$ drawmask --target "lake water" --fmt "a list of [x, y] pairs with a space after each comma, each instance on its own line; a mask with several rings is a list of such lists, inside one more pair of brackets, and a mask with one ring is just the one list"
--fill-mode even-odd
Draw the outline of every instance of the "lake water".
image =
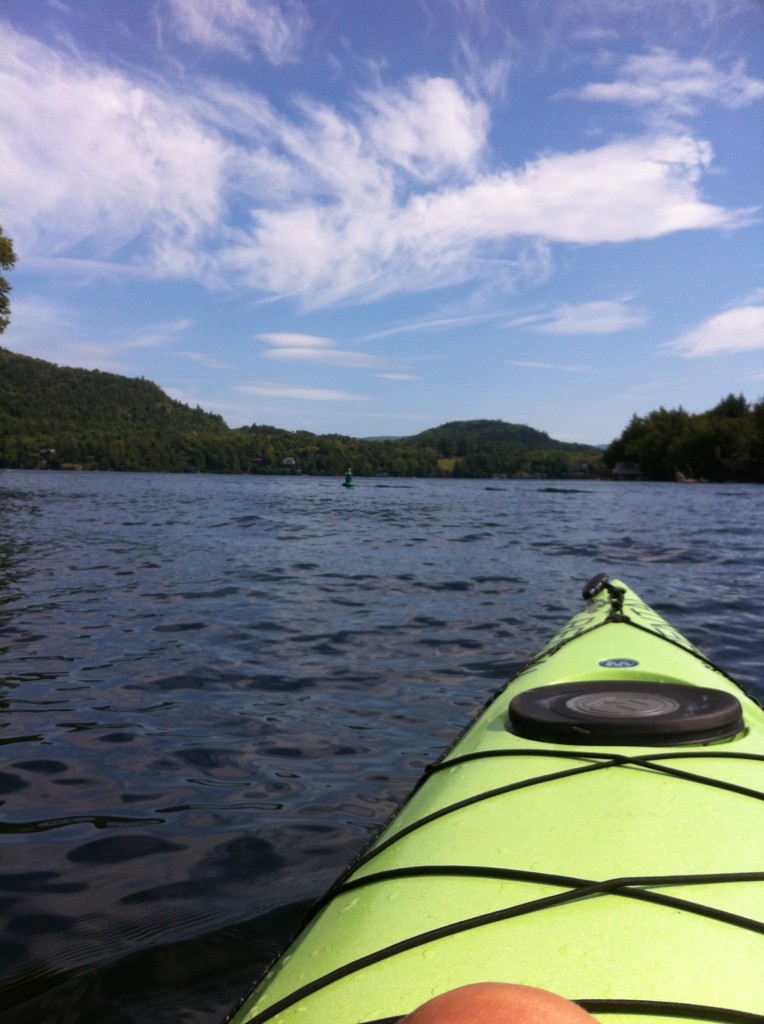
[[0, 474], [0, 795], [2, 799], [0, 1018], [4, 1022], [217, 1024], [287, 937], [307, 905], [329, 885], [471, 716], [581, 605], [580, 586], [598, 570], [624, 580], [761, 700], [764, 693], [764, 487], [531, 481], [358, 480], [350, 491], [337, 479], [4, 472]]

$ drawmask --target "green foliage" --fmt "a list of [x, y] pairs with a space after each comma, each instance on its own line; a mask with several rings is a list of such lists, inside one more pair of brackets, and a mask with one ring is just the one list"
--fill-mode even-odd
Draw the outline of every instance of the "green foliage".
[[500, 476], [512, 477], [529, 476], [560, 478], [596, 476], [599, 470], [600, 457], [598, 452], [589, 446], [558, 441], [551, 438], [545, 433], [525, 425], [511, 424], [498, 420], [453, 421], [408, 438], [411, 445], [432, 447], [440, 458], [454, 462], [450, 476], [477, 478]]
[[563, 444], [532, 428], [495, 421], [455, 422], [408, 439], [362, 440], [335, 434], [319, 436], [306, 431], [288, 431], [261, 424], [230, 430], [222, 418], [172, 400], [152, 382], [100, 372], [61, 367], [0, 349], [0, 466], [15, 468], [68, 468], [145, 471], [341, 475], [351, 466], [355, 476], [445, 476], [480, 477], [526, 475], [557, 477], [597, 475], [599, 452], [586, 446]]
[[[4, 331], [10, 322], [10, 304], [8, 295], [12, 287], [4, 276], [0, 276], [0, 334]], [[0, 226], [0, 269], [9, 270], [16, 264], [16, 258], [11, 239], [4, 235]]]
[[707, 415], [714, 417], [723, 417], [733, 419], [747, 416], [750, 412], [751, 408], [749, 404], [742, 394], [737, 396], [730, 394], [718, 404]]
[[479, 449], [484, 450], [486, 446], [507, 445], [520, 448], [549, 451], [556, 450], [576, 451], [580, 453], [591, 453], [591, 447], [584, 445], [575, 445], [554, 440], [546, 434], [528, 426], [506, 423], [500, 420], [471, 420], [451, 422], [425, 431], [408, 439], [410, 443], [437, 448], [445, 457], [469, 455]]
[[620, 462], [638, 463], [645, 478], [660, 481], [675, 480], [678, 473], [694, 479], [764, 482], [764, 399], [751, 406], [744, 397], [730, 394], [712, 409], [705, 413], [692, 415], [682, 409], [668, 410], [661, 408], [645, 417], [634, 416], [620, 437], [610, 445], [604, 455], [605, 465], [611, 470]]
[[203, 455], [205, 441], [219, 442], [230, 434], [222, 418], [174, 401], [152, 382], [100, 372], [59, 367], [46, 361], [17, 355], [0, 347], [0, 466], [58, 468], [67, 465], [109, 469], [181, 470], [189, 467], [188, 452], [199, 444]]

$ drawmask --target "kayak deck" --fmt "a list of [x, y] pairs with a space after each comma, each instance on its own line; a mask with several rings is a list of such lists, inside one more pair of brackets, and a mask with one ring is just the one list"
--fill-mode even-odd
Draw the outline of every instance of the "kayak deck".
[[[675, 1021], [762, 1022], [764, 1010], [764, 711], [622, 583], [603, 583], [587, 605], [483, 711], [326, 898], [295, 942], [231, 1018], [235, 1024], [363, 1024], [396, 1020], [439, 992], [478, 981], [507, 981], [546, 988], [581, 1004], [605, 1024], [668, 1024]], [[549, 710], [546, 687], [574, 687], [568, 705], [584, 712], [565, 743], [527, 736], [541, 725], [510, 716], [510, 704], [519, 698], [533, 719], [533, 700], [541, 700], [543, 720]], [[726, 707], [721, 739], [698, 740], [687, 728], [682, 702], [707, 690]], [[596, 741], [631, 716], [642, 738], [640, 743]], [[651, 734], [647, 718], [665, 723]], [[596, 696], [582, 699], [588, 685]]]

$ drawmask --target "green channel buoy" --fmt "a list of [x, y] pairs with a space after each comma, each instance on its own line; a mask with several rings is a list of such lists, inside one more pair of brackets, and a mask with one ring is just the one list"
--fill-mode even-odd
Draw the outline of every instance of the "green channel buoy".
[[351, 488], [354, 486], [354, 482], [352, 472], [350, 468], [346, 471], [345, 479], [342, 485], [347, 488]]

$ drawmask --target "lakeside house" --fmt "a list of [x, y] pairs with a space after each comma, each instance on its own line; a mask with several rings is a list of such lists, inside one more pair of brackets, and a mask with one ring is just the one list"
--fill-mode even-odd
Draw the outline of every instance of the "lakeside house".
[[618, 462], [614, 467], [611, 474], [612, 479], [634, 481], [644, 479], [640, 464], [632, 462]]

